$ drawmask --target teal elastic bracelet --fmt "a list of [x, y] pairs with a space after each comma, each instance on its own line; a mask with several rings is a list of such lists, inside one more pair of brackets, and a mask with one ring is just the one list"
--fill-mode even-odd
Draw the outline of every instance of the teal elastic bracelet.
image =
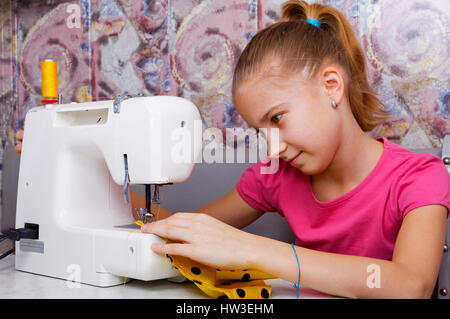
[[294, 287], [298, 290], [296, 290], [297, 295], [297, 299], [299, 298], [299, 294], [300, 280], [301, 275], [299, 262], [298, 258], [294, 245], [294, 243], [291, 244], [291, 245], [295, 255], [297, 261], [298, 269], [298, 282], [296, 286], [294, 283]]

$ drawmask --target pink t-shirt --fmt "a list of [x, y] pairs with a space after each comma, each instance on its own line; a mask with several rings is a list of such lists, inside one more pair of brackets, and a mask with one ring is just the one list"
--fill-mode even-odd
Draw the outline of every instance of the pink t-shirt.
[[240, 196], [251, 206], [263, 212], [277, 212], [284, 217], [297, 237], [296, 244], [303, 247], [321, 251], [391, 260], [396, 239], [404, 217], [412, 210], [421, 206], [437, 204], [447, 207], [447, 218], [450, 207], [450, 175], [440, 158], [429, 153], [417, 154], [390, 141], [384, 137], [376, 138], [384, 143], [384, 151], [376, 166], [360, 184], [347, 193], [331, 201], [321, 202], [316, 199], [312, 190], [309, 176], [280, 159], [278, 172], [271, 174], [260, 174], [261, 166], [270, 166], [270, 162], [265, 164], [259, 162], [245, 170], [236, 186]]

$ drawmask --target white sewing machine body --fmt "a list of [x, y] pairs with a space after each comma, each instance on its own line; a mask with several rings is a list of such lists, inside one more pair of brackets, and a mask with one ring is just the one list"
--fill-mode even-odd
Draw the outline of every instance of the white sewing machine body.
[[[103, 287], [121, 284], [128, 278], [151, 280], [175, 277], [180, 273], [173, 268], [168, 259], [153, 252], [150, 247], [152, 242], [163, 242], [162, 238], [149, 234], [144, 234], [134, 227], [131, 204], [124, 201], [125, 167], [128, 166], [129, 184], [162, 184], [182, 182], [189, 178], [201, 149], [201, 123], [199, 135], [194, 132], [201, 120], [197, 108], [190, 102], [182, 98], [158, 96], [133, 98], [121, 101], [120, 110], [114, 109], [114, 101], [108, 101], [44, 106], [31, 109], [26, 116], [18, 185], [16, 228], [24, 227], [25, 222], [39, 225], [39, 236], [37, 240], [24, 239], [16, 243], [16, 269], [33, 273], [70, 280]], [[173, 151], [181, 143], [172, 137], [173, 132], [181, 129], [188, 132], [191, 138], [189, 147], [191, 162], [172, 161]]]

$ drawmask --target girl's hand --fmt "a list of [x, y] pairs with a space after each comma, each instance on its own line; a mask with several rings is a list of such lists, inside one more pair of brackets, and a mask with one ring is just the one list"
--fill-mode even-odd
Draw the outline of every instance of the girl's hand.
[[15, 136], [17, 143], [15, 146], [15, 151], [20, 154], [22, 150], [22, 146], [24, 131], [25, 130], [21, 129], [16, 132]]
[[162, 254], [177, 255], [184, 256], [201, 263], [214, 267], [243, 269], [252, 268], [254, 255], [261, 240], [257, 236], [240, 230], [222, 222], [208, 215], [197, 213], [177, 213], [167, 218], [142, 226], [141, 231], [145, 233], [150, 233], [177, 242], [164, 244], [154, 243], [151, 248], [157, 253]]

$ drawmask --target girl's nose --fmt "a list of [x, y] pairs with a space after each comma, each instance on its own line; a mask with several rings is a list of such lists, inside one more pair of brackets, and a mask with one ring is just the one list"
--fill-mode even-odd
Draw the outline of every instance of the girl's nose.
[[269, 129], [267, 134], [266, 137], [268, 149], [267, 150], [267, 156], [270, 158], [277, 158], [281, 156], [279, 155], [285, 151], [287, 147], [287, 143], [284, 142], [279, 133], [279, 129]]
[[284, 151], [287, 147], [287, 144], [281, 141], [276, 145], [270, 144], [268, 147], [268, 151], [267, 156], [270, 158], [276, 158], [280, 157], [280, 154], [284, 152]]

